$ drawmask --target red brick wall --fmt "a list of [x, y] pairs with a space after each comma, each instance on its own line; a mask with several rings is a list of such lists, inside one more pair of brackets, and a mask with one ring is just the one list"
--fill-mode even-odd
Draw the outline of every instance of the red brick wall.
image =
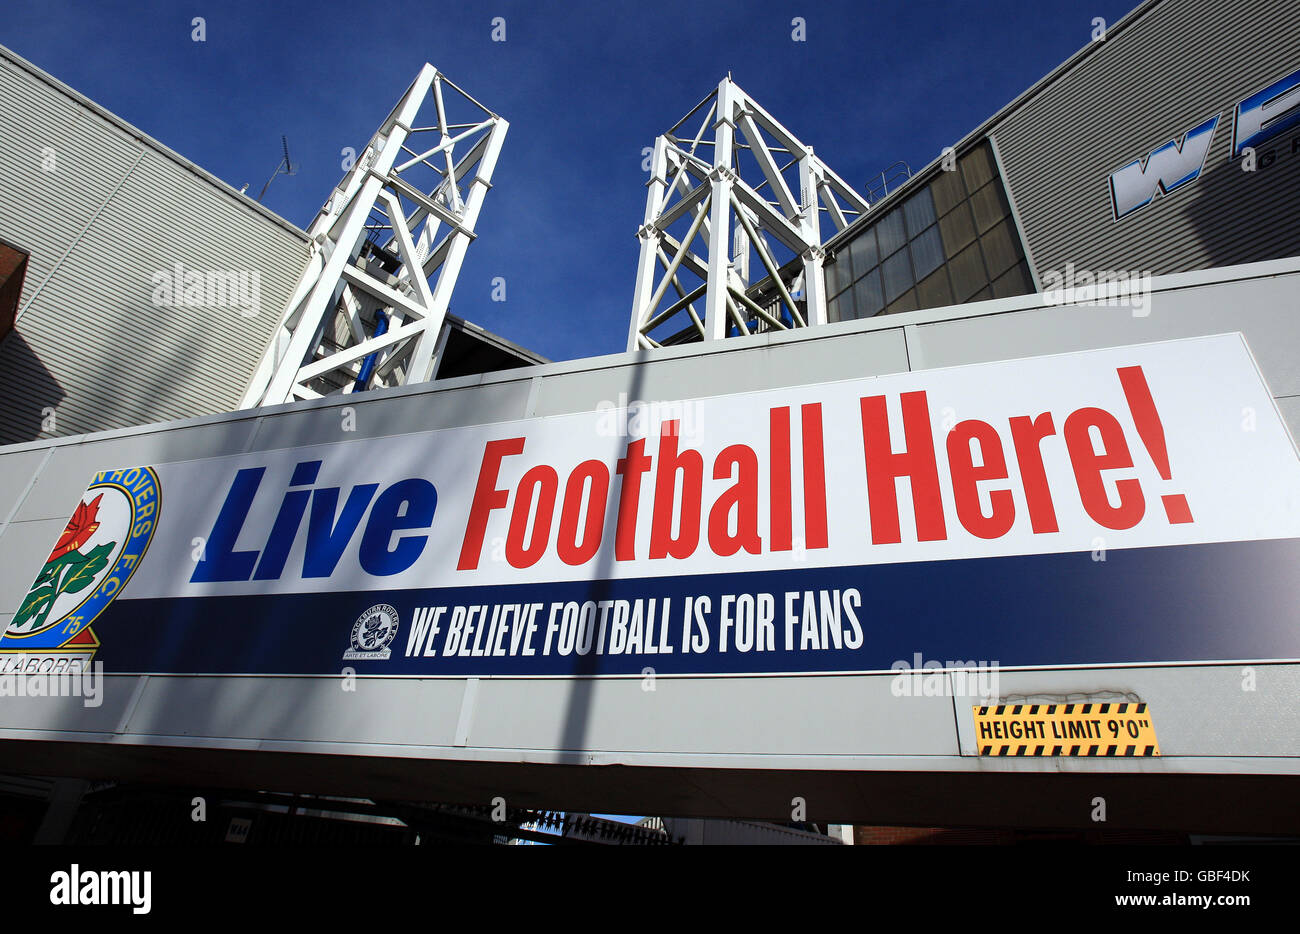
[[1138, 844], [1179, 845], [1188, 843], [1187, 835], [1182, 833], [1153, 831], [1020, 831], [1002, 828], [920, 828], [858, 825], [854, 827], [854, 843], [860, 845], [998, 845], [1053, 842], [1083, 844]]

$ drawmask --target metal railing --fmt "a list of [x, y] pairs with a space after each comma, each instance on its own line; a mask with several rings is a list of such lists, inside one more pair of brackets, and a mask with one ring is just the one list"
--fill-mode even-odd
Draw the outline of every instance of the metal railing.
[[889, 194], [891, 182], [895, 190], [911, 178], [912, 174], [910, 168], [906, 162], [899, 160], [889, 166], [872, 178], [866, 187], [866, 195], [869, 202], [873, 204], [885, 198]]

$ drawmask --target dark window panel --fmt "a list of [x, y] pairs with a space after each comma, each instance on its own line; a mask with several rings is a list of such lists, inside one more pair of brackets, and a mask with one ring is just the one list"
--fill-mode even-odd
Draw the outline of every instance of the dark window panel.
[[944, 260], [944, 253], [937, 225], [931, 227], [922, 233], [912, 241], [911, 248], [916, 279], [920, 280], [928, 275], [942, 264]]
[[850, 285], [852, 281], [852, 269], [849, 251], [845, 249], [841, 249], [833, 260], [827, 260], [823, 267], [826, 279], [827, 292], [832, 296], [838, 294]]
[[952, 292], [950, 287], [946, 270], [941, 268], [919, 283], [916, 288], [917, 297], [920, 308], [934, 308], [953, 304]]
[[946, 254], [949, 258], [953, 257], [968, 245], [975, 239], [976, 233], [969, 205], [963, 202], [940, 220], [939, 226]]
[[993, 228], [980, 238], [990, 278], [995, 279], [1012, 266], [1021, 258], [1020, 245], [1010, 220], [1007, 220]]
[[954, 169], [954, 171], [940, 171], [930, 184], [934, 203], [937, 214], [941, 217], [966, 198], [966, 193], [960, 177], [960, 173]]
[[828, 322], [833, 323], [841, 321], [851, 320], [855, 317], [852, 298], [852, 291], [847, 291], [829, 300], [827, 304], [827, 314]]
[[852, 240], [848, 247], [851, 256], [855, 279], [860, 277], [878, 263], [878, 257], [876, 233], [873, 228], [869, 227]]
[[908, 235], [913, 238], [936, 222], [935, 209], [929, 188], [925, 187], [907, 201], [904, 206]]
[[1033, 293], [1032, 281], [1027, 264], [1022, 260], [992, 283], [993, 296], [1000, 298]]
[[884, 217], [875, 227], [879, 240], [879, 249], [881, 257], [888, 257], [905, 244], [907, 239], [904, 227], [904, 218], [901, 210], [896, 209]]
[[950, 261], [948, 268], [951, 275], [955, 300], [960, 302], [969, 300], [979, 290], [988, 285], [989, 280], [978, 244], [973, 243]]
[[958, 162], [968, 191], [973, 192], [995, 177], [995, 172], [991, 149], [987, 143], [983, 143], [962, 157]]
[[882, 293], [880, 269], [874, 269], [855, 284], [853, 292], [857, 318], [870, 317], [878, 313], [884, 306], [884, 299]]
[[977, 231], [982, 234], [1010, 214], [1009, 206], [999, 181], [988, 185], [973, 194], [970, 199], [976, 223]]
[[918, 306], [915, 290], [909, 290], [887, 307], [885, 313], [891, 314], [909, 311], [917, 310]]
[[991, 288], [986, 286], [970, 298], [968, 301], [972, 302], [988, 300], [993, 298]]
[[884, 287], [885, 301], [891, 303], [914, 284], [907, 250], [903, 250], [886, 260], [881, 267]]

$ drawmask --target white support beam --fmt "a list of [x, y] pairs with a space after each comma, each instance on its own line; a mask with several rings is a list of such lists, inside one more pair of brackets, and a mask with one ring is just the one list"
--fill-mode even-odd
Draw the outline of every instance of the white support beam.
[[834, 195], [834, 191], [824, 180], [819, 189], [821, 200], [831, 217], [837, 231], [842, 230], [847, 226], [848, 222], [845, 214]]
[[742, 182], [737, 182], [734, 187], [737, 199], [755, 213], [761, 225], [793, 252], [797, 252], [809, 245], [803, 229], [779, 213], [750, 186]]
[[627, 350], [632, 351], [643, 348], [642, 335], [649, 303], [649, 295], [654, 292], [654, 277], [657, 253], [660, 249], [659, 241], [661, 235], [655, 224], [661, 210], [667, 186], [667, 140], [661, 135], [656, 140], [653, 150], [645, 216], [639, 233], [640, 245]]
[[727, 326], [725, 302], [730, 281], [730, 224], [731, 198], [734, 175], [732, 171], [736, 100], [735, 87], [728, 77], [719, 83], [714, 127], [713, 168], [710, 177], [712, 212], [708, 242], [710, 263], [704, 302], [706, 340], [725, 338]]
[[341, 369], [354, 361], [411, 337], [416, 333], [423, 333], [424, 327], [419, 323], [411, 323], [390, 330], [383, 335], [372, 337], [331, 354], [325, 358], [300, 368], [298, 375], [298, 383], [304, 383], [333, 369]]
[[750, 141], [751, 150], [768, 182], [771, 186], [778, 203], [786, 218], [793, 219], [800, 211], [800, 206], [796, 204], [776, 161], [768, 148], [764, 144], [756, 124], [751, 114], [743, 112], [739, 117], [739, 122], [746, 139]]
[[393, 289], [354, 266], [349, 264], [343, 267], [340, 274], [348, 283], [384, 302], [390, 307], [399, 309], [416, 318], [424, 318], [428, 312], [428, 308], [422, 306], [407, 296]]

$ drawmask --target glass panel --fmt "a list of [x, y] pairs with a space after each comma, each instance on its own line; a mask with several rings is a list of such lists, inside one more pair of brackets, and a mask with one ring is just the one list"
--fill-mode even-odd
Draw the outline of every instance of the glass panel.
[[887, 314], [916, 310], [918, 308], [915, 290], [909, 290], [897, 300], [889, 305], [886, 310]]
[[853, 310], [852, 291], [847, 291], [836, 297], [829, 300], [827, 304], [827, 312], [828, 322], [836, 322], [853, 319], [854, 315]]
[[990, 277], [994, 279], [1013, 265], [1021, 258], [1021, 251], [1009, 220], [997, 225], [981, 238], [986, 262]]
[[945, 249], [946, 255], [950, 258], [954, 256], [974, 240], [976, 234], [969, 205], [963, 202], [941, 220], [939, 226]]
[[909, 236], [914, 237], [934, 223], [936, 219], [934, 205], [928, 187], [923, 189], [905, 203], [904, 208]]
[[986, 186], [971, 196], [971, 205], [973, 210], [978, 232], [982, 234], [1009, 214], [1009, 207], [999, 181]]
[[884, 299], [882, 294], [880, 270], [875, 269], [856, 283], [853, 290], [854, 300], [857, 317], [869, 317], [878, 313], [884, 306]]
[[833, 260], [827, 260], [823, 266], [826, 278], [826, 285], [828, 294], [834, 296], [851, 284], [852, 276], [849, 250], [842, 248]]
[[920, 308], [933, 308], [953, 304], [952, 295], [946, 270], [940, 269], [918, 284], [916, 289], [918, 301]]
[[994, 166], [990, 147], [987, 143], [983, 143], [968, 153], [960, 159], [959, 164], [968, 191], [974, 192], [995, 176]]
[[876, 231], [879, 239], [880, 255], [886, 258], [905, 244], [906, 238], [904, 227], [904, 219], [901, 210], [896, 209], [884, 217], [876, 226]]
[[968, 300], [974, 293], [988, 285], [988, 278], [978, 244], [973, 244], [949, 261], [948, 270], [951, 276], [955, 300], [959, 302]]
[[930, 184], [934, 203], [937, 212], [941, 217], [966, 198], [966, 193], [962, 184], [959, 171], [953, 171], [941, 171]]
[[904, 250], [887, 259], [882, 265], [883, 281], [886, 301], [891, 303], [900, 295], [912, 286], [913, 282], [908, 253]]
[[1005, 273], [992, 284], [993, 295], [998, 298], [1028, 294], [1033, 291], [1032, 283], [1027, 264], [1022, 260]]
[[932, 226], [912, 241], [911, 248], [915, 273], [918, 280], [926, 276], [941, 265], [945, 259], [938, 226]]
[[877, 264], [878, 258], [875, 229], [869, 227], [851, 241], [849, 246], [854, 272], [854, 279], [860, 277], [867, 271]]

